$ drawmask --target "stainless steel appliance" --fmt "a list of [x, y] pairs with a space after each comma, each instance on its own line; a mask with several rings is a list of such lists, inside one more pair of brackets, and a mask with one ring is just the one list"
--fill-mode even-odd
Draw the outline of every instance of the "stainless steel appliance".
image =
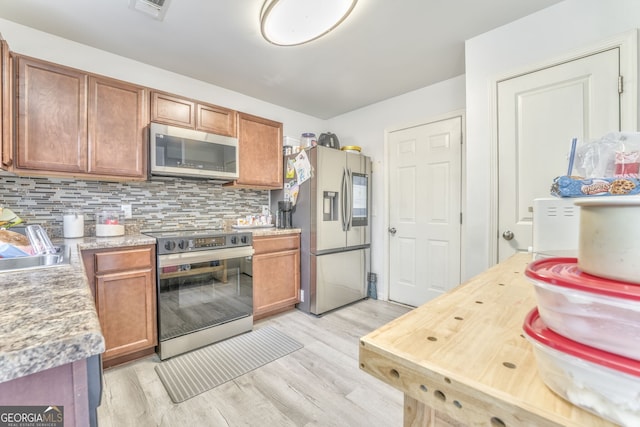
[[252, 277], [242, 272], [244, 263], [253, 256], [252, 234], [248, 232], [225, 232], [218, 230], [176, 230], [144, 233], [157, 239], [157, 251], [158, 351], [161, 360], [252, 330], [253, 324]]
[[222, 182], [227, 182], [239, 177], [238, 155], [238, 139], [231, 137], [156, 123], [150, 123], [150, 174], [155, 175], [196, 177], [210, 179]]
[[[370, 255], [371, 159], [358, 153], [351, 153], [321, 146], [305, 150], [313, 171], [310, 179], [301, 184], [293, 213], [293, 226], [302, 229], [301, 238], [301, 302], [296, 306], [301, 310], [318, 315], [366, 297], [366, 277], [369, 269]], [[276, 211], [278, 201], [284, 200], [285, 189], [271, 192], [272, 211]], [[293, 160], [296, 155], [286, 156], [285, 161]], [[285, 183], [292, 180], [285, 177]]]

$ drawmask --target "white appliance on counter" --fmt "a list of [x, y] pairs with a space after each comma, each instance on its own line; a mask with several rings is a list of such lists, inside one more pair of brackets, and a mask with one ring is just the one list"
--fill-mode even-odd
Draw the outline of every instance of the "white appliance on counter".
[[567, 198], [550, 197], [534, 199], [533, 208], [533, 246], [532, 250], [536, 257], [553, 256], [563, 256], [576, 257], [578, 249], [580, 210], [579, 206], [575, 205], [576, 198]]

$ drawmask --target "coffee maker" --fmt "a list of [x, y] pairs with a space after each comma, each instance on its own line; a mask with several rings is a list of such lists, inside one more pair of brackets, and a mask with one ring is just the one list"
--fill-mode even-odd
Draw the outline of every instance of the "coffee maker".
[[282, 229], [288, 229], [293, 228], [292, 219], [293, 207], [291, 201], [278, 201], [278, 208], [276, 218], [276, 227]]

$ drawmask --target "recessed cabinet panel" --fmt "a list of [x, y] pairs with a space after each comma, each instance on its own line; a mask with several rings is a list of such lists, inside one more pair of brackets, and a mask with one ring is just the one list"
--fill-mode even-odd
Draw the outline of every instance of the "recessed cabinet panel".
[[147, 177], [147, 138], [146, 125], [148, 121], [147, 106], [147, 92], [144, 88], [113, 80], [91, 77], [89, 81], [89, 136], [88, 140], [89, 156], [89, 173], [138, 177]]
[[151, 121], [191, 128], [195, 128], [195, 104], [193, 101], [163, 93], [153, 92], [151, 96]]
[[18, 93], [17, 168], [69, 172], [85, 172], [87, 168], [86, 141], [87, 137], [86, 98], [87, 75], [79, 71], [23, 57], [18, 57]]
[[240, 176], [233, 185], [257, 188], [274, 189], [282, 188], [283, 182], [282, 123], [242, 113], [238, 113], [239, 158]]
[[96, 276], [96, 303], [106, 346], [103, 358], [108, 359], [124, 355], [154, 346], [156, 341], [154, 324], [148, 320], [155, 317], [155, 300], [149, 290], [153, 285], [150, 281], [150, 276], [147, 271], [133, 271]]
[[237, 112], [220, 107], [215, 107], [210, 105], [198, 104], [197, 107], [197, 124], [196, 129], [202, 131], [217, 134], [235, 137], [237, 135], [236, 122]]
[[253, 243], [255, 252], [252, 263], [253, 285], [254, 319], [260, 319], [286, 310], [293, 309], [299, 301], [300, 291], [300, 235], [296, 233], [287, 235], [254, 237]]

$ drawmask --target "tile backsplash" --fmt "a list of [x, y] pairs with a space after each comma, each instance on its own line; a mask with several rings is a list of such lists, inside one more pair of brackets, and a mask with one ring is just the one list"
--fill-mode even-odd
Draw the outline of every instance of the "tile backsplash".
[[93, 235], [95, 228], [95, 211], [110, 208], [120, 209], [121, 205], [132, 205], [132, 218], [125, 221], [126, 234], [147, 230], [217, 227], [246, 215], [260, 214], [262, 205], [269, 205], [269, 191], [227, 188], [206, 180], [159, 177], [143, 182], [113, 182], [89, 181], [61, 178], [18, 177], [0, 170], [0, 207], [9, 208], [29, 224], [40, 224], [54, 237], [62, 237], [62, 214], [71, 209], [81, 211], [85, 217], [85, 236]]

